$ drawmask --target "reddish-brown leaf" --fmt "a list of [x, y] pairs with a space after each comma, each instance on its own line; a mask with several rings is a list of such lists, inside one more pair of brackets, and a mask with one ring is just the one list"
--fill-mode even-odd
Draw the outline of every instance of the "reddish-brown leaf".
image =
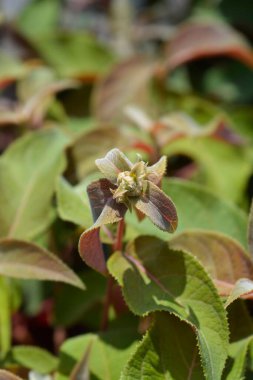
[[147, 88], [148, 84], [152, 77], [156, 68], [156, 63], [150, 61], [142, 57], [134, 57], [117, 65], [98, 85], [95, 91], [93, 101], [93, 107], [97, 118], [105, 122], [108, 122], [121, 116], [124, 107], [130, 104], [147, 104], [149, 96]]
[[253, 54], [252, 50], [243, 37], [237, 32], [228, 26], [221, 23], [191, 23], [182, 26], [169, 44], [166, 51], [167, 57], [166, 64], [166, 68], [170, 70], [190, 61], [202, 58], [224, 55], [238, 60], [251, 67], [253, 67]]

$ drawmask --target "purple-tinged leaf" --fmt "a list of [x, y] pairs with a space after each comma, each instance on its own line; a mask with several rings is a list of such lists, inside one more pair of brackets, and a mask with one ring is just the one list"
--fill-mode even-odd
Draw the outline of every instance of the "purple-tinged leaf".
[[100, 180], [93, 182], [87, 187], [87, 191], [91, 208], [91, 209], [93, 216], [94, 222], [97, 220], [101, 213], [108, 200], [112, 197], [112, 194], [111, 189], [114, 190], [116, 189], [116, 186], [112, 184], [109, 180], [105, 179], [100, 179]]
[[162, 230], [170, 232], [174, 232], [176, 230], [178, 222], [177, 213], [175, 206], [171, 199], [166, 195], [154, 184], [152, 182], [146, 181], [147, 186], [146, 190], [135, 202], [135, 207], [144, 214], [149, 217], [152, 222], [158, 227]]
[[157, 185], [161, 182], [162, 178], [166, 172], [167, 160], [166, 156], [162, 156], [159, 161], [153, 165], [149, 167], [147, 167], [147, 171], [148, 175], [147, 179]]
[[19, 240], [9, 239], [2, 239], [0, 242], [0, 275], [23, 279], [33, 279], [42, 280], [59, 281], [67, 283], [82, 289], [84, 289], [84, 285], [77, 275], [64, 263], [54, 254], [32, 243]]
[[83, 233], [80, 238], [79, 243], [79, 251], [80, 255], [87, 265], [91, 267], [99, 272], [103, 274], [107, 273], [106, 263], [103, 250], [102, 245], [100, 241], [99, 236], [100, 227], [104, 225], [114, 223], [120, 221], [124, 216], [127, 209], [125, 205], [121, 203], [116, 203], [111, 194], [111, 198], [107, 200], [107, 202], [94, 225]]
[[118, 149], [112, 149], [112, 150], [108, 152], [104, 158], [98, 159], [95, 162], [100, 171], [101, 171], [106, 178], [114, 183], [116, 183], [119, 172], [130, 171], [133, 165], [132, 164], [124, 154]]

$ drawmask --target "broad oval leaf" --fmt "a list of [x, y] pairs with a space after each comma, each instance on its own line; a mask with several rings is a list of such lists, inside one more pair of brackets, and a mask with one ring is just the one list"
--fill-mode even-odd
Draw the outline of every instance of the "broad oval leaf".
[[234, 286], [239, 279], [244, 278], [253, 279], [253, 263], [249, 256], [241, 245], [231, 238], [222, 234], [214, 232], [200, 230], [198, 231], [186, 231], [171, 240], [170, 246], [175, 249], [181, 249], [190, 253], [197, 257], [210, 275], [213, 280], [218, 280], [217, 283], [218, 287], [220, 282], [228, 285], [228, 289]]
[[44, 231], [52, 221], [53, 217], [53, 211], [51, 203], [54, 191], [56, 178], [63, 170], [65, 165], [65, 161], [63, 152], [67, 142], [67, 139], [63, 133], [56, 129], [46, 129], [41, 131], [28, 134], [21, 138], [10, 146], [3, 155], [0, 160], [0, 237], [11, 237], [31, 240]]
[[193, 256], [182, 251], [173, 251], [166, 242], [153, 237], [142, 237], [137, 239], [128, 246], [127, 253], [123, 255], [117, 252], [110, 258], [108, 264], [109, 270], [123, 288], [123, 293], [126, 301], [131, 310], [138, 315], [144, 315], [150, 312], [162, 310], [173, 313], [193, 326], [197, 334], [204, 371], [208, 380], [220, 379], [227, 356], [228, 342], [228, 330], [225, 311], [221, 301], [213, 284], [201, 265], [196, 260]]
[[84, 285], [76, 274], [54, 254], [34, 244], [23, 241], [11, 239], [2, 239], [0, 242], [0, 275], [23, 279], [31, 279], [44, 280], [59, 281], [67, 283], [80, 288], [84, 290]]
[[131, 380], [135, 379], [142, 380], [150, 379], [155, 380], [203, 380], [204, 376], [203, 371], [201, 367], [196, 338], [192, 329], [173, 315], [166, 313], [157, 313], [155, 323], [138, 346], [136, 351], [127, 364], [121, 376], [120, 380]]
[[199, 22], [186, 24], [181, 27], [170, 43], [167, 48], [167, 58], [166, 65], [170, 70], [175, 68], [180, 65], [196, 59], [221, 55], [225, 55], [239, 60], [253, 68], [253, 55], [250, 47], [242, 35], [231, 28], [227, 25], [220, 23], [201, 23]]

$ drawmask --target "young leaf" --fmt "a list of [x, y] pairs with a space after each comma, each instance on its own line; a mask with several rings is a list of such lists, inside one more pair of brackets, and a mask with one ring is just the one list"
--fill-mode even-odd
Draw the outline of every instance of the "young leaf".
[[173, 232], [176, 230], [178, 222], [176, 207], [175, 206], [171, 199], [167, 196], [154, 184], [151, 182], [147, 181], [147, 186], [146, 190], [139, 198], [135, 203], [135, 207], [145, 215], [149, 217], [151, 221], [163, 231]]
[[[196, 231], [187, 231], [173, 238], [170, 243], [171, 248], [184, 250], [191, 253], [198, 258], [207, 271], [215, 282], [217, 287], [224, 291], [221, 295], [229, 295], [236, 282], [244, 278], [253, 279], [253, 263], [249, 256], [242, 246], [234, 240], [227, 236], [219, 233], [201, 230]], [[243, 284], [241, 281], [241, 292], [243, 288]], [[246, 292], [246, 283], [244, 283], [245, 287]]]
[[79, 242], [79, 252], [82, 258], [89, 266], [103, 274], [107, 274], [107, 269], [103, 250], [101, 242], [99, 238], [99, 233], [101, 226], [120, 221], [125, 215], [127, 208], [123, 203], [118, 203], [113, 198], [111, 190], [114, 185], [104, 178], [89, 185], [88, 189], [88, 193], [94, 218], [97, 218], [94, 225], [81, 234]]
[[59, 174], [63, 171], [65, 164], [63, 152], [66, 145], [67, 139], [59, 130], [53, 129], [46, 129], [41, 131], [28, 134], [18, 140], [9, 147], [0, 159], [0, 237], [9, 237], [27, 239], [33, 239], [45, 230], [52, 221], [52, 208], [51, 203], [55, 185], [55, 181]]
[[125, 256], [117, 252], [109, 259], [108, 265], [110, 273], [114, 276], [122, 287], [125, 300], [132, 311], [138, 315], [144, 315], [150, 312], [161, 310], [172, 312], [193, 326], [197, 334], [201, 357], [205, 374], [208, 380], [220, 379], [227, 355], [228, 343], [228, 331], [225, 310], [213, 284], [201, 265], [196, 261], [194, 257], [182, 251], [173, 251], [166, 242], [153, 237], [140, 237], [129, 245]]
[[0, 242], [0, 275], [23, 279], [33, 279], [42, 280], [61, 281], [80, 288], [84, 290], [84, 285], [76, 274], [54, 254], [32, 243], [19, 240], [9, 239], [2, 239]]
[[88, 334], [69, 339], [62, 345], [60, 352], [60, 360], [58, 372], [56, 376], [56, 380], [68, 380], [70, 374], [73, 370], [77, 362], [81, 360], [90, 346], [88, 365], [91, 377], [91, 379], [102, 380], [119, 380], [120, 374], [123, 368], [134, 349], [136, 336], [135, 332], [131, 329], [126, 327], [122, 329], [117, 329], [96, 335], [94, 334]]
[[28, 369], [34, 370], [42, 374], [47, 374], [53, 371], [57, 368], [58, 362], [57, 358], [47, 351], [41, 348], [33, 346], [24, 346], [20, 345], [12, 348], [11, 352], [11, 356], [14, 361], [19, 364]]
[[135, 379], [142, 380], [146, 379], [159, 380], [167, 379], [168, 380], [203, 380], [204, 376], [203, 371], [200, 364], [200, 360], [194, 332], [188, 325], [169, 313], [157, 313], [155, 323], [139, 345], [124, 369], [119, 380], [130, 380]]

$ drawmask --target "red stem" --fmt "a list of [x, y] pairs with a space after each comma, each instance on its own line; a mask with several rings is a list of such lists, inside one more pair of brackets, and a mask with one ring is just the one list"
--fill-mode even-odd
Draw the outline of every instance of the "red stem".
[[[114, 282], [114, 281], [113, 277], [109, 275], [107, 282], [107, 286], [104, 305], [103, 310], [101, 324], [101, 330], [104, 331], [106, 330], [108, 326], [109, 316], [109, 311], [111, 303], [112, 293]], [[118, 224], [117, 232], [114, 244], [113, 245], [113, 251], [121, 251], [122, 249], [123, 243], [123, 239], [125, 224], [124, 219], [121, 219]]]

